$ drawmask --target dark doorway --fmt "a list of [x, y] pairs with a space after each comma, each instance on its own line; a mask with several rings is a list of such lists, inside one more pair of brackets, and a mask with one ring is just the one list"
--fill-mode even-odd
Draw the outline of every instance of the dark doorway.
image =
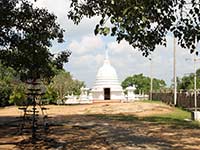
[[110, 88], [104, 88], [104, 100], [110, 100], [111, 99]]

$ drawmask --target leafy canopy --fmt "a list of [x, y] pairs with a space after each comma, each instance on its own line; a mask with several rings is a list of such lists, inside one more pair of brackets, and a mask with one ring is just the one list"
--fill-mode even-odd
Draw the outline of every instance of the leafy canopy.
[[107, 35], [110, 33], [111, 36], [116, 36], [116, 40], [119, 42], [124, 39], [129, 42], [129, 44], [138, 49], [142, 51], [143, 55], [147, 56], [155, 49], [156, 45], [166, 45], [166, 35], [170, 32], [178, 39], [178, 43], [181, 47], [190, 49], [192, 53], [195, 48], [195, 37], [199, 42], [200, 38], [200, 0], [80, 0], [71, 0], [71, 9], [68, 14], [69, 18], [74, 21], [75, 25], [79, 23], [83, 17], [88, 17], [101, 16], [99, 22], [94, 30], [95, 34], [100, 34]]
[[50, 13], [45, 9], [35, 8], [32, 3], [26, 0], [1, 0], [0, 3], [0, 61], [3, 65], [13, 67], [20, 74], [22, 78], [31, 78], [50, 77], [54, 75], [53, 67], [62, 68], [63, 63], [68, 61], [68, 57], [70, 56], [70, 51], [65, 51], [60, 53], [57, 58], [52, 54], [50, 53], [49, 49], [52, 45], [51, 41], [56, 39], [60, 42], [63, 42], [63, 34], [64, 30], [60, 28], [60, 25], [56, 21], [56, 16]]
[[4, 65], [0, 64], [0, 107], [3, 106], [5, 106], [9, 104], [8, 101], [10, 95], [11, 95], [13, 88], [13, 84], [16, 74], [16, 73], [12, 68], [3, 66]]
[[[183, 76], [183, 77], [178, 79], [177, 86], [178, 89], [181, 90], [179, 89], [188, 90], [193, 90], [194, 88], [194, 73], [192, 73], [187, 76]], [[197, 89], [200, 89], [200, 70], [199, 68], [196, 72], [196, 83]]]
[[69, 72], [61, 71], [52, 79], [52, 81], [48, 87], [50, 92], [51, 92], [50, 88], [51, 89], [57, 94], [59, 99], [62, 100], [66, 97], [64, 96], [70, 95], [68, 94], [80, 95], [81, 93], [81, 88], [85, 86], [84, 83], [84, 82], [78, 80], [74, 80], [70, 73]]
[[[142, 74], [135, 74], [137, 75], [130, 76], [125, 79], [122, 83], [122, 85], [123, 89], [128, 88], [126, 87], [135, 85], [136, 89], [135, 93], [139, 93], [140, 91], [145, 93], [149, 93], [150, 89], [150, 80], [151, 80], [150, 78], [145, 76]], [[166, 87], [166, 84], [164, 80], [162, 80], [154, 78], [153, 81], [153, 90], [157, 90], [162, 89]]]

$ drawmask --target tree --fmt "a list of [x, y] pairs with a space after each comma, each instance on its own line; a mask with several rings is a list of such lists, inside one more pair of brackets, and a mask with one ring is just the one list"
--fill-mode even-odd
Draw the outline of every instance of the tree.
[[27, 101], [25, 92], [26, 90], [26, 85], [23, 83], [19, 81], [13, 88], [12, 93], [9, 98], [9, 104], [14, 104], [18, 106], [27, 105]]
[[84, 87], [85, 87], [85, 85], [83, 81], [80, 81], [76, 79], [73, 79], [73, 83], [71, 88], [71, 92], [75, 95], [78, 95], [78, 97], [81, 93], [81, 88]]
[[[150, 89], [150, 80], [152, 80], [148, 77], [142, 75], [144, 74], [138, 74], [136, 75], [130, 76], [125, 79], [122, 83], [122, 85], [123, 89], [128, 88], [126, 87], [135, 85], [136, 89], [135, 93], [139, 93], [139, 91], [141, 91], [147, 94], [149, 93]], [[153, 81], [153, 89], [156, 90], [157, 90], [165, 88], [166, 84], [164, 80], [162, 80], [154, 78]]]
[[3, 65], [12, 67], [19, 73], [22, 80], [30, 79], [45, 78], [49, 78], [54, 76], [53, 67], [62, 68], [62, 64], [68, 61], [68, 57], [70, 56], [70, 51], [65, 51], [61, 52], [57, 57], [50, 53], [49, 48], [52, 46], [51, 41], [56, 39], [60, 42], [63, 42], [63, 34], [64, 30], [60, 28], [60, 25], [56, 21], [56, 16], [50, 13], [45, 9], [35, 8], [32, 3], [26, 0], [1, 0], [0, 3], [0, 61]]
[[[180, 89], [185, 90], [189, 90], [194, 89], [194, 73], [192, 73], [187, 76], [183, 76], [180, 80], [180, 81], [177, 85], [177, 87], [180, 91]], [[200, 70], [199, 68], [196, 72], [197, 77], [196, 80], [197, 85], [197, 89], [200, 89]]]
[[192, 53], [195, 48], [195, 36], [199, 42], [200, 38], [200, 9], [199, 0], [135, 0], [84, 0], [80, 1], [76, 0], [72, 0], [71, 5], [71, 9], [68, 14], [68, 17], [73, 20], [75, 24], [79, 23], [83, 17], [91, 17], [98, 16], [101, 18], [96, 26], [95, 31], [94, 29], [95, 34], [100, 34], [107, 35], [110, 33], [111, 36], [116, 36], [116, 40], [119, 42], [124, 39], [129, 42], [129, 44], [138, 49], [142, 51], [143, 55], [147, 56], [150, 53], [155, 49], [156, 45], [162, 45], [166, 46], [166, 35], [170, 32], [178, 39], [178, 43], [181, 47], [190, 49]]
[[5, 106], [9, 104], [9, 98], [12, 93], [13, 87], [12, 83], [15, 77], [16, 73], [12, 68], [3, 66], [4, 65], [0, 64], [0, 106]]
[[48, 103], [52, 104], [56, 104], [56, 100], [58, 96], [57, 92], [54, 90], [52, 86], [48, 85], [46, 88], [46, 90], [45, 94], [42, 98], [47, 100]]
[[69, 94], [80, 95], [81, 90], [80, 92], [81, 87], [85, 86], [84, 85], [84, 83], [80, 81], [76, 80], [73, 80], [71, 74], [69, 72], [61, 71], [60, 72], [60, 73], [53, 78], [52, 81], [49, 86], [48, 85], [50, 91], [52, 91], [56, 92], [57, 96], [58, 96], [57, 98], [61, 100], [63, 100], [65, 96], [67, 96]]
[[12, 87], [8, 84], [5, 82], [0, 81], [0, 106], [5, 106], [9, 104], [8, 99], [9, 101], [9, 96], [11, 95], [12, 91]]

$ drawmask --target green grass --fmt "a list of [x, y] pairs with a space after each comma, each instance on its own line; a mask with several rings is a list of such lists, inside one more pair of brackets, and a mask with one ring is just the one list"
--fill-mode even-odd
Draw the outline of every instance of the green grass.
[[[172, 125], [178, 127], [183, 127], [196, 128], [200, 128], [200, 122], [194, 121], [191, 120], [191, 112], [186, 111], [179, 108], [174, 108], [174, 110], [172, 112], [160, 115], [154, 115], [146, 117], [143, 118], [144, 121], [155, 122], [155, 123], [164, 124]], [[185, 120], [188, 119], [188, 121]]]
[[[126, 121], [135, 123], [144, 122], [148, 122], [158, 124], [169, 125], [173, 127], [174, 128], [196, 128], [200, 129], [200, 122], [197, 122], [190, 120], [191, 118], [191, 112], [186, 111], [178, 108], [173, 108], [173, 110], [172, 112], [160, 115], [155, 115], [144, 117], [139, 117], [132, 115], [125, 115], [121, 114], [113, 115], [100, 114], [92, 115], [100, 119], [106, 119], [111, 120]], [[188, 120], [190, 121], [186, 121], [185, 119], [190, 119]]]
[[191, 112], [186, 111], [179, 108], [173, 108], [173, 111], [172, 112], [160, 115], [152, 115], [155, 117], [169, 118], [173, 119], [182, 120], [187, 119], [191, 119]]
[[[160, 115], [154, 115], [142, 118], [143, 120], [153, 122], [169, 124], [183, 125], [200, 126], [200, 122], [194, 121], [186, 121], [186, 119], [191, 120], [191, 112], [189, 112], [180, 108], [176, 108], [178, 107], [174, 108], [173, 107], [173, 112], [168, 113]], [[152, 100], [153, 101], [148, 100], [144, 100], [140, 102], [149, 103], [163, 104], [167, 105], [166, 104], [160, 101]]]
[[[172, 112], [160, 115], [154, 115], [142, 118], [144, 121], [148, 121], [158, 123], [166, 124], [179, 125], [196, 127], [200, 127], [200, 122], [194, 121], [186, 121], [186, 119], [191, 120], [191, 112], [184, 110], [180, 108], [174, 107]], [[151, 100], [153, 101], [148, 100], [144, 100], [140, 102], [151, 103], [153, 103], [166, 104], [160, 101], [159, 101]]]

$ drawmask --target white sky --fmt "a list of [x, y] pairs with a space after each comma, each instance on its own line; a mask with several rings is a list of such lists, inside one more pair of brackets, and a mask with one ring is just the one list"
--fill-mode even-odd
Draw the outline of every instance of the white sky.
[[[52, 12], [58, 17], [58, 21], [65, 30], [65, 43], [60, 44], [54, 43], [51, 49], [53, 53], [68, 49], [72, 51], [72, 54], [69, 59], [69, 62], [64, 66], [65, 70], [69, 71], [76, 79], [84, 81], [88, 87], [92, 87], [95, 80], [98, 68], [102, 65], [104, 57], [105, 51], [106, 46], [109, 52], [109, 56], [111, 63], [115, 68], [118, 74], [119, 81], [122, 81], [128, 76], [141, 73], [150, 76], [150, 62], [147, 57], [142, 56], [141, 52], [134, 50], [126, 41], [122, 41], [119, 45], [115, 40], [116, 39], [112, 37], [96, 36], [94, 34], [94, 29], [97, 22], [98, 24], [98, 18], [87, 19], [83, 19], [81, 23], [78, 26], [73, 24], [74, 23], [67, 18], [67, 13], [69, 9], [70, 0], [38, 0], [35, 4], [36, 6], [46, 8], [51, 12]], [[167, 38], [167, 47], [158, 46], [153, 54], [153, 76], [157, 78], [165, 80], [169, 86], [173, 77], [173, 38], [169, 35]], [[194, 72], [193, 62], [192, 60], [193, 56], [187, 49], [183, 49], [177, 46], [177, 76], [182, 76], [188, 73]], [[200, 62], [197, 63], [197, 68], [200, 68]], [[186, 59], [191, 58], [190, 62], [184, 59]]]

